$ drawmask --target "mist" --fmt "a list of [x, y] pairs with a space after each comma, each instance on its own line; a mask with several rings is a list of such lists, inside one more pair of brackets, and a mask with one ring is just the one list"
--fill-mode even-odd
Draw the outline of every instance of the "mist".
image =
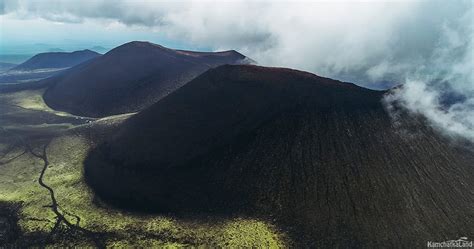
[[50, 0], [42, 1], [15, 1], [7, 0], [1, 2], [3, 18], [16, 19], [42, 19], [57, 23], [97, 23], [105, 26], [123, 25], [132, 30], [143, 29], [163, 35], [172, 40], [185, 41], [191, 46], [208, 47], [214, 50], [235, 49], [257, 61], [260, 65], [269, 66], [289, 67], [312, 72], [319, 75], [352, 82], [374, 89], [386, 89], [401, 84], [404, 85], [388, 94], [385, 102], [389, 105], [396, 101], [412, 112], [423, 115], [431, 122], [432, 126], [448, 134], [474, 140], [474, 127], [473, 24], [473, 1], [336, 1], [294, 2], [238, 1], [198, 1], [161, 2], [151, 1], [88, 1], [80, 4], [69, 1]]

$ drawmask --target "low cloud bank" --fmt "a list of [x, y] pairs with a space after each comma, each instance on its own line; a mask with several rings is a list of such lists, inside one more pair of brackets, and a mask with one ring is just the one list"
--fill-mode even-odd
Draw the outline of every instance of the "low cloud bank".
[[119, 0], [112, 1], [102, 0], [81, 2], [54, 0], [34, 1], [7, 0], [1, 1], [2, 11], [7, 18], [40, 18], [56, 22], [82, 23], [86, 21], [96, 21], [102, 23], [118, 23], [131, 27], [145, 28], [153, 32], [159, 32], [172, 39], [184, 41], [197, 46], [210, 47], [216, 50], [235, 49], [258, 61], [261, 65], [291, 67], [316, 73], [320, 75], [354, 82], [367, 87], [381, 89], [400, 84], [405, 86], [393, 92], [387, 99], [387, 103], [396, 100], [413, 112], [425, 115], [440, 130], [474, 141], [474, 88], [473, 27], [474, 19], [473, 8], [474, 2], [470, 0], [448, 1], [439, 0], [427, 1], [323, 1], [310, 2], [220, 1], [186, 1], [170, 2]]
[[474, 142], [474, 31], [473, 9], [471, 8], [451, 23], [447, 23], [442, 26], [443, 31], [436, 47], [428, 63], [419, 67], [414, 71], [407, 74], [403, 86], [392, 91], [385, 99], [387, 104], [392, 105], [395, 101], [414, 113], [422, 114], [431, 122], [433, 126], [453, 136], [463, 137]]

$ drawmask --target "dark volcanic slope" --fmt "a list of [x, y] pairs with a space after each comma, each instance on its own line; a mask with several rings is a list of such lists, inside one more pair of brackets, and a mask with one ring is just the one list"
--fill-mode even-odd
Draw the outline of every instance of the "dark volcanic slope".
[[52, 79], [54, 86], [47, 90], [44, 96], [46, 103], [56, 109], [67, 111], [75, 114], [96, 117], [122, 113], [138, 111], [154, 103], [201, 73], [208, 69], [219, 65], [247, 63], [248, 59], [244, 56], [234, 51], [229, 51], [213, 53], [195, 52], [169, 49], [158, 45], [146, 42], [130, 42], [114, 49], [89, 64], [76, 68], [57, 78]]
[[86, 61], [100, 56], [100, 54], [90, 50], [80, 50], [82, 51], [66, 52], [55, 52], [41, 53], [34, 56], [25, 62], [11, 69], [15, 71], [26, 71], [39, 69], [54, 68], [66, 68], [71, 67], [77, 65]]
[[381, 103], [383, 93], [293, 70], [245, 66], [223, 66], [208, 71], [126, 122], [116, 136], [92, 151], [86, 162], [85, 171], [87, 181], [102, 198], [121, 206], [169, 212], [204, 212], [243, 213], [260, 217], [275, 218], [280, 224], [294, 226], [295, 241], [325, 248], [401, 248], [425, 247], [428, 240], [441, 241], [474, 235], [472, 223], [474, 219], [474, 161], [472, 153], [452, 148], [450, 144], [438, 136], [418, 118], [404, 116], [395, 128]]

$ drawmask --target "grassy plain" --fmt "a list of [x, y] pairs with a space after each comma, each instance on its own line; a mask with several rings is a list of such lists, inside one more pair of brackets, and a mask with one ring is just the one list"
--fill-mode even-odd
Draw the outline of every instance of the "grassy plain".
[[[18, 223], [21, 233], [16, 236], [16, 240], [9, 241], [7, 245], [22, 246], [46, 245], [57, 246], [102, 246], [113, 247], [117, 246], [164, 247], [199, 246], [238, 247], [283, 247], [288, 243], [286, 235], [270, 222], [247, 217], [232, 217], [196, 216], [191, 214], [187, 217], [178, 217], [171, 214], [142, 214], [129, 212], [111, 207], [97, 199], [85, 182], [83, 176], [83, 162], [93, 143], [89, 138], [94, 128], [106, 129], [108, 125], [125, 120], [129, 115], [122, 115], [115, 118], [108, 118], [95, 121], [52, 110], [41, 100], [42, 90], [0, 94], [0, 203], [21, 203], [18, 213]], [[66, 219], [57, 226], [58, 216], [51, 207], [52, 201], [50, 194], [38, 181], [45, 164], [44, 158], [38, 157], [42, 152], [43, 147], [48, 162], [42, 181], [53, 190], [58, 206], [58, 212]], [[0, 228], [0, 233], [12, 233], [8, 229], [3, 232]]]

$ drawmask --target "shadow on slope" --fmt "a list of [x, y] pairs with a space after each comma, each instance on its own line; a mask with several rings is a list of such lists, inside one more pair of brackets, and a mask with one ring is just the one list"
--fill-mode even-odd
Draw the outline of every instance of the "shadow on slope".
[[395, 127], [381, 102], [384, 92], [370, 90], [295, 70], [247, 66], [224, 66], [208, 71], [152, 106], [126, 121], [117, 134], [91, 152], [85, 162], [85, 177], [100, 197], [120, 207], [157, 212], [231, 214], [238, 213], [260, 217], [275, 218], [283, 225], [295, 228], [294, 241], [302, 240], [304, 245], [324, 247], [402, 247], [425, 246], [427, 240], [438, 241], [473, 235], [474, 231], [469, 223], [474, 217], [471, 206], [474, 201], [473, 168], [474, 161], [471, 153], [456, 149], [426, 126], [421, 119], [406, 115], [399, 126]]
[[228, 51], [211, 53], [176, 50], [171, 49], [147, 42], [131, 42], [113, 49], [104, 55], [85, 65], [71, 69], [60, 77], [46, 80], [50, 86], [44, 94], [45, 102], [54, 109], [65, 111], [77, 115], [92, 117], [101, 117], [139, 111], [151, 105], [163, 97], [177, 89], [198, 75], [210, 68], [225, 64], [236, 64], [249, 63], [249, 59], [235, 51]]

